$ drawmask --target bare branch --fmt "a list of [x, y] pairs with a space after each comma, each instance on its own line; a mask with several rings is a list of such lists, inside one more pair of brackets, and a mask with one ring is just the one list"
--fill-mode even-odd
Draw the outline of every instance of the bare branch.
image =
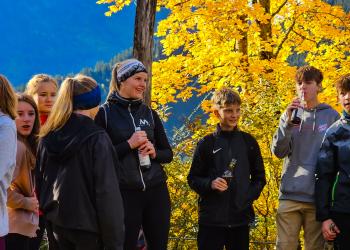
[[285, 36], [279, 45], [278, 45], [276, 53], [274, 53], [274, 58], [277, 58], [278, 55], [283, 46], [283, 45], [288, 38], [288, 37], [290, 33], [293, 29], [296, 23], [296, 19], [294, 19], [292, 24], [289, 28]]

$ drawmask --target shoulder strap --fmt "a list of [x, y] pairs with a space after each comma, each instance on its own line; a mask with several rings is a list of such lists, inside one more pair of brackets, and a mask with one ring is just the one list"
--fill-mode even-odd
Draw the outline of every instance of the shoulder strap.
[[105, 128], [107, 131], [108, 123], [108, 118], [109, 106], [107, 102], [103, 104], [102, 107], [104, 111], [105, 124]]
[[154, 117], [153, 116], [153, 112], [151, 108], [149, 107], [148, 107], [150, 111], [151, 116], [153, 124], [154, 126], [155, 124]]

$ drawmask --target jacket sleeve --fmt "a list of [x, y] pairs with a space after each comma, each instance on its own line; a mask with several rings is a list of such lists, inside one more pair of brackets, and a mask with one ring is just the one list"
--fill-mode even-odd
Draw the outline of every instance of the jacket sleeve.
[[107, 134], [103, 132], [99, 137], [94, 147], [93, 157], [94, 161], [94, 167], [93, 171], [94, 177], [94, 186], [96, 201], [96, 212], [100, 230], [100, 234], [104, 245], [104, 249], [109, 250], [122, 250], [123, 246], [124, 232], [124, 213], [122, 200], [117, 177], [116, 169], [120, 163], [114, 150], [111, 142]]
[[271, 150], [278, 158], [283, 158], [287, 156], [291, 151], [292, 131], [292, 129], [293, 125], [287, 122], [286, 121], [287, 117], [287, 113], [285, 111], [280, 118], [279, 126], [273, 137], [272, 143]]
[[152, 110], [152, 114], [154, 119], [155, 125], [155, 129], [154, 133], [155, 139], [155, 143], [156, 157], [154, 160], [158, 161], [160, 163], [169, 163], [172, 161], [173, 157], [173, 153], [170, 145], [166, 135], [164, 127], [156, 111]]
[[190, 170], [187, 179], [189, 185], [194, 191], [200, 195], [203, 195], [209, 192], [213, 191], [211, 187], [212, 178], [209, 176], [207, 164], [210, 164], [206, 158], [206, 154], [204, 149], [205, 147], [205, 138], [198, 143], [196, 148], [194, 154]]
[[315, 197], [316, 209], [316, 219], [321, 222], [330, 218], [329, 213], [331, 202], [331, 198], [332, 184], [334, 183], [337, 172], [337, 167], [336, 169], [335, 162], [334, 147], [330, 140], [331, 136], [327, 133], [326, 133], [319, 152], [316, 167]]
[[[13, 151], [14, 145], [15, 144], [17, 143], [16, 138], [16, 132], [15, 128], [11, 127], [10, 125], [4, 124], [0, 124], [0, 180], [4, 180], [5, 176], [9, 173], [9, 168], [15, 164], [15, 152]], [[11, 179], [12, 174], [12, 172], [10, 177]]]
[[258, 198], [264, 187], [266, 183], [265, 171], [264, 167], [263, 160], [261, 153], [260, 148], [256, 140], [251, 136], [250, 154], [249, 156], [250, 170], [251, 178], [247, 196], [249, 201], [252, 202]]
[[[27, 199], [18, 189], [14, 183], [11, 183], [10, 188], [9, 186], [8, 193], [7, 206], [14, 209], [22, 208], [23, 209], [28, 209], [28, 205]], [[26, 167], [24, 165], [26, 161], [26, 150], [25, 146], [21, 143], [17, 144], [16, 165], [13, 176], [12, 181], [16, 180], [19, 174], [22, 167]]]
[[43, 176], [45, 169], [45, 164], [43, 164], [44, 160], [46, 157], [46, 153], [43, 148], [41, 139], [39, 142], [36, 156], [35, 169], [34, 167], [35, 179], [35, 191], [39, 201], [40, 203], [41, 193], [41, 189], [43, 182]]

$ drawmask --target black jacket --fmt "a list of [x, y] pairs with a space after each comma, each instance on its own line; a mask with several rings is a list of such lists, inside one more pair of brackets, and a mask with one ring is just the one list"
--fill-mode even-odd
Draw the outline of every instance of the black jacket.
[[115, 167], [119, 165], [118, 159], [111, 142], [105, 131], [94, 124], [93, 120], [83, 115], [73, 114], [60, 130], [51, 132], [40, 141], [39, 146], [36, 167], [37, 173], [37, 189], [39, 193], [40, 207], [46, 219], [54, 224], [64, 228], [82, 230], [96, 233], [100, 236], [105, 249], [113, 250], [122, 249], [124, 236], [124, 228], [123, 219], [124, 215], [121, 195], [118, 184], [117, 175]]
[[[198, 144], [194, 154], [192, 165], [188, 177], [188, 182], [191, 188], [199, 194], [199, 224], [214, 226], [224, 226], [228, 227], [235, 226], [248, 225], [254, 218], [254, 212], [252, 206], [253, 201], [258, 198], [266, 182], [263, 162], [259, 147], [256, 141], [250, 134], [237, 130], [230, 132], [222, 131], [219, 125], [217, 131], [204, 137]], [[237, 159], [233, 180], [230, 182], [228, 190], [221, 192], [211, 189], [211, 182], [218, 177], [221, 177], [228, 166], [232, 158]]]
[[[106, 130], [111, 139], [119, 158], [122, 163], [118, 169], [118, 175], [121, 189], [145, 190], [146, 188], [150, 188], [165, 182], [166, 180], [166, 175], [161, 164], [172, 162], [173, 154], [167, 138], [161, 121], [157, 113], [144, 104], [139, 100], [132, 100], [124, 99], [115, 92], [109, 98], [105, 104], [101, 107], [95, 119], [95, 123], [106, 129]], [[140, 168], [137, 149], [131, 149], [127, 141], [135, 131], [135, 127], [139, 127], [147, 133], [147, 136], [154, 146], [156, 151], [156, 158], [151, 160], [151, 168], [145, 171]]]
[[350, 214], [350, 121], [343, 117], [333, 124], [327, 131], [319, 153], [316, 169], [315, 199], [316, 201], [316, 220], [323, 221], [332, 218], [332, 212]]

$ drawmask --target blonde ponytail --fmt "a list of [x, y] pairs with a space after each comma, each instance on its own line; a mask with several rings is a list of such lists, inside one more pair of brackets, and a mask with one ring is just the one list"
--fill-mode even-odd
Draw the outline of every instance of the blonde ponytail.
[[74, 78], [69, 77], [64, 80], [59, 90], [57, 99], [48, 118], [46, 122], [43, 126], [40, 132], [39, 137], [43, 137], [52, 131], [58, 130], [63, 127], [70, 117], [73, 112], [73, 97], [77, 95], [83, 94], [89, 92], [98, 86], [96, 81], [92, 78], [81, 74], [77, 74]]

